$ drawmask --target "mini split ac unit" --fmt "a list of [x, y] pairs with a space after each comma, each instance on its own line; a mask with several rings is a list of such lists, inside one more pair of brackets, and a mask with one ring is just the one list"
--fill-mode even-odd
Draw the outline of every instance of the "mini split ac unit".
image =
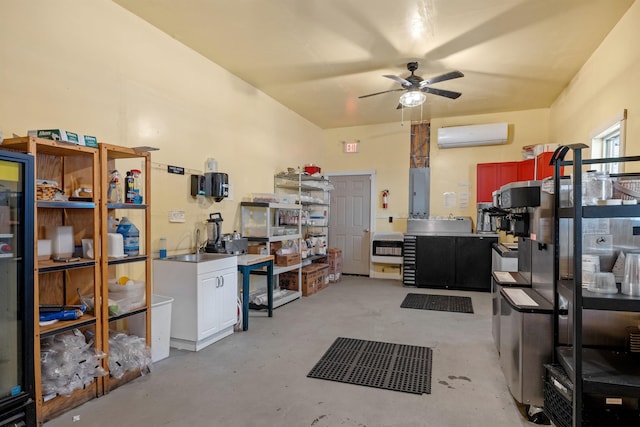
[[439, 148], [467, 147], [472, 146], [505, 144], [508, 139], [508, 123], [496, 123], [490, 124], [464, 126], [444, 127], [438, 129], [437, 137], [437, 141]]

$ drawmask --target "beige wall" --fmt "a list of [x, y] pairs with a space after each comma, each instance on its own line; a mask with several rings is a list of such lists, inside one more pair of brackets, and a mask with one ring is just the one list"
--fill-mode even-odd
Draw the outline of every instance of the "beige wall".
[[[516, 161], [522, 160], [522, 147], [528, 145], [549, 143], [549, 109], [536, 109], [532, 110], [468, 116], [454, 117], [431, 120], [431, 216], [447, 216], [451, 214], [458, 216], [471, 216], [475, 227], [476, 217], [476, 164], [481, 163]], [[472, 147], [439, 149], [437, 145], [437, 129], [441, 127], [494, 123], [508, 122], [508, 144]], [[444, 192], [456, 192], [457, 207], [452, 209], [444, 206]], [[460, 193], [469, 193], [467, 207], [460, 207]]]
[[[61, 127], [98, 136], [99, 140], [126, 146], [148, 145], [160, 148], [153, 156], [153, 240], [155, 246], [160, 235], [168, 237], [170, 252], [192, 247], [195, 224], [203, 221], [211, 211], [221, 211], [225, 220], [223, 231], [229, 232], [239, 226], [238, 202], [252, 192], [272, 192], [273, 173], [288, 167], [317, 162], [327, 172], [376, 171], [376, 231], [403, 231], [408, 208], [409, 122], [322, 130], [183, 45], [108, 0], [73, 1], [7, 0], [0, 3], [0, 94], [0, 127], [6, 137], [13, 133], [24, 135], [29, 128]], [[476, 163], [521, 160], [521, 147], [528, 144], [588, 142], [590, 134], [623, 109], [628, 109], [627, 154], [638, 154], [640, 127], [636, 119], [640, 100], [640, 51], [626, 47], [640, 36], [640, 4], [634, 4], [551, 108], [438, 119], [432, 119], [431, 187], [431, 215], [470, 215], [475, 219], [475, 167]], [[510, 123], [510, 137], [508, 145], [438, 150], [436, 142], [437, 127], [498, 122]], [[217, 204], [196, 201], [188, 195], [188, 173], [202, 171], [205, 158], [216, 157], [220, 170], [230, 174], [233, 198]], [[443, 192], [469, 192], [468, 208], [444, 208]], [[169, 209], [186, 210], [186, 224], [169, 224], [167, 218]], [[360, 139], [360, 154], [342, 154], [342, 141]], [[167, 163], [187, 168], [187, 176], [170, 175], [165, 172]], [[379, 198], [382, 189], [391, 190], [389, 209], [382, 211]], [[390, 225], [388, 216], [396, 218]]]
[[551, 107], [550, 135], [553, 142], [564, 144], [577, 143], [585, 143], [590, 145], [593, 132], [610, 122], [613, 117], [625, 109], [628, 111], [626, 135], [626, 155], [640, 155], [640, 122], [638, 115], [640, 111], [640, 50], [633, 45], [640, 37], [640, 2], [635, 2], [586, 63]]
[[[402, 232], [406, 231], [406, 219], [408, 211], [408, 198], [410, 138], [411, 127], [409, 122], [399, 123], [329, 129], [325, 131], [324, 152], [322, 158], [323, 172], [331, 172], [335, 173], [361, 171], [375, 173], [374, 203], [375, 207], [375, 222], [372, 226], [372, 231], [395, 231]], [[349, 154], [343, 152], [343, 141], [352, 142], [360, 139], [359, 153]], [[381, 191], [389, 189], [390, 194], [388, 209], [382, 209]], [[393, 223], [388, 222], [389, 215], [393, 217]]]
[[[224, 219], [223, 232], [230, 232], [239, 227], [239, 200], [253, 192], [273, 192], [273, 172], [319, 160], [324, 135], [320, 129], [247, 84], [109, 0], [71, 1], [8, 0], [0, 2], [0, 94], [0, 126], [6, 138], [12, 134], [25, 135], [29, 128], [61, 128], [97, 136], [100, 141], [126, 146], [150, 145], [161, 149], [151, 155], [154, 166], [152, 173], [152, 239], [155, 252], [160, 236], [167, 236], [170, 253], [192, 248], [196, 223], [201, 223], [212, 211], [221, 211]], [[229, 173], [234, 199], [214, 204], [194, 200], [189, 194], [189, 172], [203, 172], [206, 157], [216, 157], [219, 171]], [[186, 222], [182, 224], [167, 222], [170, 208], [186, 211]], [[167, 164], [185, 167], [188, 173], [184, 176], [166, 174]]]
[[[437, 119], [432, 119], [430, 163], [431, 169], [431, 184], [430, 215], [435, 216], [461, 215], [472, 217], [475, 225], [476, 209], [476, 163], [517, 161], [522, 159], [521, 148], [526, 145], [549, 143], [549, 109], [533, 110]], [[399, 123], [331, 129], [325, 130], [325, 152], [322, 158], [326, 172], [376, 171], [375, 231], [405, 231], [409, 205], [410, 123]], [[491, 123], [509, 122], [509, 144], [491, 146], [443, 149], [437, 147], [437, 127]], [[455, 192], [458, 200], [460, 193], [469, 193], [467, 208], [444, 208], [443, 197], [444, 192]], [[360, 153], [348, 154], [342, 152], [343, 141], [360, 140]], [[389, 207], [385, 210], [381, 208], [380, 192], [385, 189], [390, 189]], [[389, 215], [394, 217], [394, 223], [387, 222]]]

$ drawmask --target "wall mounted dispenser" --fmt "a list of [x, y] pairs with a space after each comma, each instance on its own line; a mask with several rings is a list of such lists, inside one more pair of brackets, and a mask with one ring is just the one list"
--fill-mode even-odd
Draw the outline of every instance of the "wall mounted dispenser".
[[205, 186], [204, 184], [205, 191], [205, 195], [209, 197], [213, 197], [215, 201], [219, 202], [229, 195], [228, 175], [225, 173], [205, 173]]
[[191, 175], [191, 196], [195, 197], [200, 196], [205, 196], [205, 177], [202, 175]]

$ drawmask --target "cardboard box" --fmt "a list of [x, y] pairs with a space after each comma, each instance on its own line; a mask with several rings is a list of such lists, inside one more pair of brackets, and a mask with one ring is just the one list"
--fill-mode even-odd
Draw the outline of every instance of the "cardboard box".
[[84, 135], [80, 135], [79, 138], [79, 144], [81, 145], [85, 145], [85, 146], [97, 148], [98, 146], [98, 142], [96, 137], [94, 136]]
[[293, 290], [298, 291], [298, 275], [297, 271], [288, 272], [282, 273], [278, 275], [279, 283], [279, 287], [283, 289]]
[[[303, 296], [309, 296], [315, 293], [325, 285], [326, 269], [326, 264], [312, 264], [301, 268], [301, 290]], [[279, 274], [279, 284], [281, 288], [285, 288], [291, 290], [298, 290], [298, 270]]]
[[[281, 288], [298, 291], [298, 272], [296, 271], [289, 272], [283, 273], [279, 275], [279, 284]], [[303, 296], [309, 296], [313, 294], [317, 291], [317, 283], [314, 277], [308, 273], [302, 275], [301, 290]]]
[[315, 271], [321, 276], [318, 280], [318, 290], [324, 289], [329, 286], [329, 265], [322, 263], [318, 263], [316, 264], [312, 264], [312, 266], [315, 266]]
[[327, 255], [329, 266], [328, 277], [330, 282], [333, 283], [337, 282], [340, 280], [342, 273], [342, 268], [343, 262], [342, 257], [342, 253], [341, 249], [337, 248], [329, 248], [327, 251]]
[[275, 265], [283, 267], [295, 265], [301, 263], [301, 256], [298, 252], [294, 254], [276, 255], [275, 260]]
[[270, 249], [271, 255], [276, 255], [277, 250], [281, 248], [282, 246], [282, 242], [273, 242], [271, 243], [270, 244]]
[[77, 133], [72, 132], [59, 129], [46, 129], [42, 130], [28, 130], [28, 136], [31, 136], [45, 139], [68, 142], [76, 144], [80, 144], [80, 139]]
[[262, 254], [262, 253], [266, 254], [266, 245], [262, 244], [260, 245], [256, 245], [248, 246], [248, 253], [251, 254]]

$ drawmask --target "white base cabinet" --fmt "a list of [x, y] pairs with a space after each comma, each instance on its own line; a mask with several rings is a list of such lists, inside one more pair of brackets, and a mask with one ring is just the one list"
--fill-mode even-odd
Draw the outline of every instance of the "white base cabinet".
[[174, 298], [172, 309], [170, 340], [170, 346], [183, 350], [198, 351], [215, 342], [233, 333], [237, 318], [237, 256], [201, 262], [189, 262], [154, 259], [154, 292]]

